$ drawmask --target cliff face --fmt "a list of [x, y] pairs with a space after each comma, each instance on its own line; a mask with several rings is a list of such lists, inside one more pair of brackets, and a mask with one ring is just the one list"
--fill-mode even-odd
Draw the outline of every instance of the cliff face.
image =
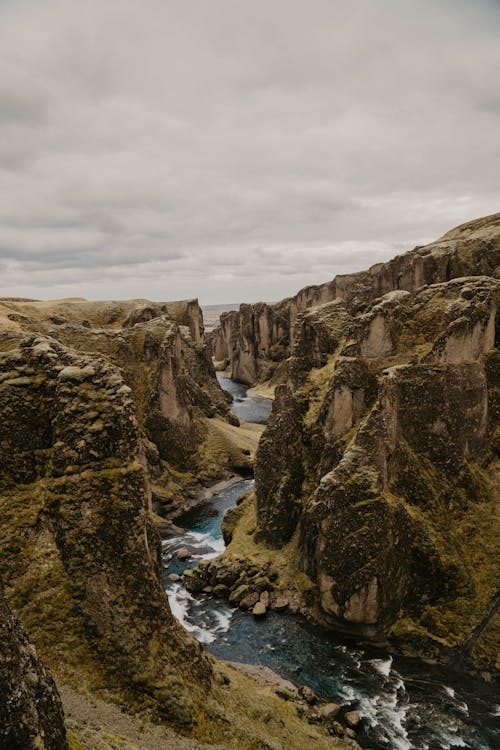
[[[65, 702], [71, 694], [79, 707], [79, 691], [100, 696], [151, 721], [171, 725], [197, 737], [185, 743], [157, 726], [149, 734], [151, 747], [201, 746], [254, 748], [276, 746], [300, 748], [311, 739], [319, 747], [346, 746], [329, 737], [327, 723], [313, 728], [298, 717], [295, 703], [284, 702], [273, 690], [215, 663], [173, 617], [163, 588], [160, 540], [150, 514], [156, 494], [168, 500], [173, 476], [183, 489], [194, 475], [220, 471], [225, 461], [251, 461], [251, 444], [259, 434], [226, 421], [227, 407], [203, 343], [196, 343], [196, 328], [149, 304], [64, 302], [0, 301], [0, 579], [10, 606], [0, 596], [0, 746], [13, 750], [29, 748], [59, 750], [66, 747], [62, 711], [55, 685], [25, 636], [17, 616], [59, 685]], [[69, 747], [79, 747], [79, 736], [87, 743], [87, 709], [83, 707], [82, 720], [70, 716]], [[123, 738], [123, 722], [118, 721], [121, 736], [110, 736], [107, 722], [92, 735], [102, 748], [134, 743]], [[133, 741], [142, 743], [142, 728], [136, 721]]]
[[62, 705], [56, 686], [48, 671], [44, 668], [18, 619], [11, 611], [2, 593], [0, 593], [0, 747], [12, 750], [66, 750], [67, 746]]
[[63, 678], [84, 679], [89, 686], [105, 685], [132, 705], [144, 707], [174, 723], [189, 725], [194, 719], [203, 691], [209, 688], [211, 670], [198, 644], [185, 633], [172, 616], [161, 582], [160, 542], [149, 515], [151, 501], [146, 454], [149, 445], [141, 437], [131, 391], [120, 370], [107, 359], [93, 354], [79, 354], [51, 338], [36, 335], [22, 339], [17, 348], [0, 353], [0, 407], [2, 414], [0, 430], [0, 511], [2, 515], [0, 577], [6, 582], [9, 598], [47, 663]]
[[491, 275], [500, 263], [498, 237], [500, 214], [475, 221], [451, 231], [435, 242], [394, 258], [390, 262], [373, 266], [368, 271], [338, 276], [325, 284], [303, 288], [297, 295], [273, 305], [263, 303], [241, 305], [239, 312], [230, 312], [221, 316], [221, 323], [211, 336], [211, 346], [215, 359], [229, 366], [235, 379], [248, 384], [271, 377], [278, 363], [292, 354], [298, 323], [305, 310], [335, 300], [343, 300], [350, 313], [358, 313], [370, 302], [393, 290], [414, 291], [422, 286], [471, 275]]
[[[154, 487], [154, 502], [159, 511], [167, 510], [181, 499], [184, 485], [223, 474], [226, 458], [206, 458], [205, 443], [217, 425], [228, 418], [227, 401], [217, 382], [213, 366], [202, 338], [203, 330], [201, 311], [196, 301], [169, 303], [155, 303], [143, 301], [119, 302], [91, 302], [75, 300], [52, 302], [20, 301], [4, 299], [0, 301], [0, 350], [15, 347], [23, 335], [36, 332], [50, 337], [78, 351], [98, 353], [120, 368], [126, 384], [131, 390], [140, 431], [147, 442], [145, 453]], [[249, 458], [242, 453], [233, 457], [232, 465], [248, 468]]]
[[[314, 585], [310, 604], [318, 620], [352, 633], [379, 638], [388, 634], [425, 639], [457, 647], [486, 614], [498, 580], [498, 523], [496, 515], [499, 480], [499, 356], [497, 339], [500, 282], [492, 276], [500, 258], [500, 219], [498, 215], [452, 231], [442, 240], [361, 275], [355, 275], [353, 288], [344, 279], [343, 298], [306, 311], [296, 322], [292, 355], [287, 363], [287, 383], [279, 387], [271, 418], [259, 445], [255, 465], [257, 528], [255, 540], [275, 549], [295, 547], [300, 567]], [[492, 619], [476, 644], [474, 657], [492, 664], [499, 633], [498, 617]], [[370, 295], [397, 284], [402, 287], [370, 300]]]
[[91, 687], [104, 685], [131, 705], [183, 726], [194, 722], [205, 691], [210, 687], [211, 669], [198, 644], [182, 630], [172, 615], [162, 586], [160, 541], [150, 519], [151, 508], [168, 507], [201, 465], [205, 426], [216, 417], [223, 421], [228, 409], [204, 345], [201, 311], [196, 301], [177, 303], [60, 301], [54, 302], [0, 300], [0, 503], [2, 516], [0, 576], [7, 586], [8, 596], [48, 664], [64, 679], [83, 680]]

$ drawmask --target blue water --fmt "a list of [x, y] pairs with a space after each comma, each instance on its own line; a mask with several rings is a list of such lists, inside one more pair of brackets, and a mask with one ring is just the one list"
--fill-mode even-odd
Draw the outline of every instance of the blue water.
[[253, 393], [252, 389], [243, 384], [234, 381], [218, 373], [217, 378], [221, 387], [232, 395], [233, 399], [231, 410], [239, 419], [241, 423], [248, 422], [252, 422], [262, 424], [266, 423], [272, 407], [272, 400], [257, 395]]
[[[473, 750], [493, 750], [500, 747], [500, 697], [484, 682], [457, 674], [443, 667], [427, 664], [420, 660], [391, 655], [385, 651], [355, 644], [298, 616], [273, 612], [261, 619], [236, 609], [208, 594], [190, 594], [181, 583], [168, 580], [168, 575], [194, 567], [200, 560], [214, 558], [224, 550], [221, 525], [225, 512], [253, 487], [253, 480], [242, 480], [222, 490], [214, 497], [176, 519], [176, 523], [185, 529], [180, 533], [163, 541], [165, 583], [172, 610], [181, 623], [216, 656], [221, 659], [266, 665], [297, 684], [307, 684], [320, 695], [359, 709], [364, 719], [364, 729], [357, 739], [362, 746], [376, 750], [457, 750], [464, 747]], [[193, 557], [180, 563], [175, 554], [183, 546], [193, 551]]]

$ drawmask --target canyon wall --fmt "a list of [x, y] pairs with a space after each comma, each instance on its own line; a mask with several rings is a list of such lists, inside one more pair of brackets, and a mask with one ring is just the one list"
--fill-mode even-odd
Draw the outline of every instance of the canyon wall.
[[184, 631], [172, 615], [162, 584], [160, 540], [150, 518], [151, 494], [147, 455], [151, 450], [140, 429], [131, 388], [127, 384], [121, 370], [108, 359], [89, 352], [81, 354], [50, 337], [36, 334], [21, 338], [17, 346], [0, 353], [0, 447], [0, 511], [2, 516], [0, 574], [10, 601], [46, 662], [61, 679], [82, 681], [92, 687], [104, 686], [134, 708], [142, 707], [174, 724], [190, 726], [210, 686], [211, 669], [197, 642]]
[[[347, 277], [334, 281], [335, 299], [307, 309], [297, 317], [283, 384], [277, 386], [275, 404], [255, 458], [256, 518], [252, 533], [256, 559], [261, 559], [263, 546], [270, 550], [269, 563], [279, 579], [280, 554], [293, 565], [310, 615], [326, 625], [363, 637], [420, 642], [458, 649], [487, 614], [498, 583], [498, 524], [500, 356], [498, 349], [500, 294], [500, 214], [459, 227], [437, 242], [367, 272]], [[498, 615], [491, 618], [475, 645], [474, 658], [491, 666], [495, 660], [500, 627]], [[226, 556], [238, 554], [230, 545]]]
[[51, 676], [41, 663], [34, 647], [30, 642], [19, 620], [11, 610], [4, 596], [0, 590], [0, 747], [10, 750], [67, 750], [66, 733], [62, 705], [56, 686]]
[[[150, 746], [177, 747], [273, 747], [301, 748], [311, 739], [320, 748], [347, 746], [329, 736], [327, 723], [313, 728], [298, 717], [296, 705], [277, 696], [274, 687], [264, 686], [209, 657], [173, 616], [163, 586], [160, 541], [152, 510], [160, 511], [190, 491], [191, 485], [221, 475], [227, 468], [250, 467], [259, 432], [235, 426], [203, 342], [197, 303], [92, 303], [74, 299], [49, 303], [2, 298], [0, 308], [0, 582], [6, 597], [0, 597], [0, 746], [10, 749], [66, 749], [66, 734], [55, 678], [65, 701], [71, 695], [68, 741], [74, 749], [91, 736], [103, 748], [135, 744], [122, 735], [109, 736], [108, 711], [89, 722], [84, 703], [92, 703], [94, 695], [114, 704], [114, 714], [138, 712]], [[180, 741], [165, 725], [172, 726], [194, 738]], [[76, 724], [72, 711], [83, 711]]]
[[46, 302], [24, 301], [2, 298], [0, 302], [0, 350], [15, 347], [23, 336], [35, 333], [50, 337], [77, 351], [101, 354], [119, 368], [127, 386], [131, 389], [140, 430], [146, 445], [145, 453], [152, 483], [154, 507], [163, 515], [183, 501], [186, 486], [207, 482], [222, 476], [227, 469], [248, 471], [252, 467], [247, 445], [229, 447], [219, 434], [228, 432], [237, 421], [229, 412], [227, 398], [217, 383], [214, 369], [204, 341], [202, 315], [197, 301], [158, 303], [144, 301], [90, 302], [83, 300], [66, 300]]
[[273, 376], [278, 363], [287, 358], [292, 352], [296, 336], [296, 329], [302, 315], [308, 309], [335, 300], [343, 300], [347, 309], [353, 313], [361, 312], [369, 302], [391, 291], [402, 290], [413, 292], [422, 286], [470, 275], [491, 275], [499, 264], [498, 247], [491, 228], [499, 222], [498, 215], [475, 221], [452, 230], [435, 242], [398, 256], [388, 262], [375, 265], [366, 271], [338, 276], [324, 284], [306, 287], [293, 296], [272, 305], [264, 303], [242, 304], [239, 310], [222, 314], [219, 327], [210, 334], [211, 351], [220, 366], [231, 368], [233, 379], [249, 384], [268, 379]]

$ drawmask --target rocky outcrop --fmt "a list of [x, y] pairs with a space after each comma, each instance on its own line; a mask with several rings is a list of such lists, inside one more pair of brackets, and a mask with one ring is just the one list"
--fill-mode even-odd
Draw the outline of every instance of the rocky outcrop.
[[67, 750], [66, 733], [62, 705], [56, 686], [48, 670], [42, 665], [19, 620], [11, 611], [5, 598], [0, 591], [0, 747], [10, 750]]
[[105, 686], [128, 704], [185, 727], [193, 723], [211, 681], [211, 669], [199, 646], [179, 625], [171, 613], [162, 585], [160, 540], [150, 519], [151, 497], [147, 452], [151, 450], [140, 429], [133, 393], [120, 369], [107, 358], [91, 353], [80, 354], [47, 336], [33, 335], [21, 340], [17, 348], [0, 353], [0, 512], [2, 517], [0, 575], [6, 583], [8, 597], [47, 664], [61, 677], [82, 680], [91, 687]]
[[[256, 528], [250, 531], [257, 545], [284, 551], [287, 560], [298, 560], [297, 576], [307, 576], [309, 613], [321, 622], [359, 636], [441, 644], [458, 650], [483, 619], [487, 623], [474, 644], [474, 658], [492, 665], [498, 637], [498, 617], [486, 617], [498, 578], [498, 524], [495, 518], [498, 487], [499, 386], [498, 313], [500, 306], [500, 281], [495, 278], [500, 244], [500, 215], [454, 230], [439, 241], [378, 268], [343, 281], [342, 298], [305, 311], [297, 320], [291, 354], [286, 366], [285, 384], [277, 388], [276, 402], [256, 455]], [[367, 279], [373, 289], [363, 303], [359, 295], [367, 293]], [[391, 289], [396, 279], [403, 288]]]
[[74, 325], [105, 330], [132, 327], [137, 324], [160, 318], [166, 318], [188, 328], [195, 344], [202, 344], [204, 337], [203, 315], [197, 299], [169, 302], [154, 302], [143, 299], [115, 301], [89, 301], [82, 298], [42, 301], [23, 298], [3, 297], [0, 301], [0, 323], [3, 330], [9, 329], [27, 331], [36, 330], [46, 332], [53, 326]]
[[[211, 348], [216, 360], [231, 368], [233, 379], [249, 384], [270, 378], [275, 371], [277, 363], [287, 358], [291, 353], [301, 325], [301, 316], [307, 310], [335, 300], [342, 300], [350, 314], [358, 314], [372, 301], [392, 291], [402, 290], [413, 293], [420, 287], [471, 275], [493, 275], [500, 264], [500, 244], [499, 237], [500, 213], [455, 228], [430, 245], [419, 247], [388, 262], [371, 267], [368, 271], [338, 276], [323, 285], [306, 287], [296, 295], [273, 305], [263, 303], [241, 305], [238, 313], [234, 311], [222, 315], [220, 325], [211, 336]], [[379, 322], [374, 322], [372, 337], [373, 341], [380, 336], [377, 330]], [[373, 343], [367, 342], [368, 350]]]
[[146, 445], [145, 456], [154, 485], [156, 507], [162, 514], [182, 501], [184, 486], [204, 480], [204, 473], [216, 477], [225, 472], [225, 458], [221, 455], [220, 462], [211, 457], [209, 470], [204, 468], [206, 463], [204, 446], [215, 419], [224, 421], [230, 418], [226, 397], [216, 380], [214, 368], [202, 338], [203, 330], [201, 311], [197, 302], [155, 303], [143, 301], [118, 302], [61, 301], [48, 303], [0, 300], [0, 350], [16, 347], [24, 335], [35, 332], [50, 337], [77, 351], [98, 353], [118, 367], [127, 387], [131, 389], [138, 424]]

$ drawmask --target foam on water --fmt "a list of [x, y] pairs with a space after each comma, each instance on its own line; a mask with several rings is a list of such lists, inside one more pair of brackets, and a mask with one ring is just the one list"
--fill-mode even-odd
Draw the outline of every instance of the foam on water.
[[209, 644], [229, 629], [234, 610], [222, 605], [215, 608], [212, 602], [205, 602], [192, 596], [180, 583], [173, 583], [167, 590], [171, 611], [181, 624], [203, 644]]
[[372, 728], [377, 728], [395, 750], [412, 750], [412, 745], [409, 739], [408, 732], [405, 725], [409, 711], [411, 707], [403, 679], [395, 670], [391, 670], [392, 659], [384, 660], [370, 660], [370, 665], [376, 663], [377, 671], [385, 678], [383, 689], [375, 695], [359, 697], [359, 710]]
[[391, 656], [387, 660], [381, 659], [372, 659], [369, 663], [381, 674], [388, 677], [390, 673], [393, 660]]

